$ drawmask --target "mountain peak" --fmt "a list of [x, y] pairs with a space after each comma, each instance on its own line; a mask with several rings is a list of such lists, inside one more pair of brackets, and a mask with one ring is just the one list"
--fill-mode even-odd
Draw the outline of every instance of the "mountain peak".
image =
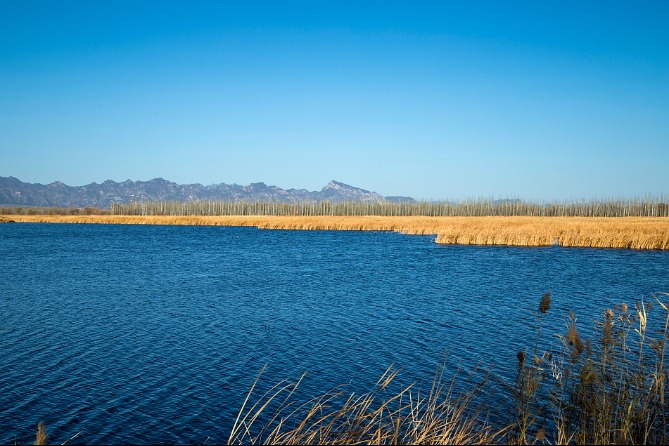
[[332, 180], [321, 190], [334, 189], [350, 188], [353, 186], [350, 186], [344, 183], [336, 181], [337, 180]]
[[[389, 200], [377, 193], [332, 180], [320, 191], [310, 191], [303, 189], [292, 189], [286, 190], [260, 182], [242, 186], [235, 184], [229, 185], [224, 183], [216, 184], [205, 187], [200, 184], [178, 184], [158, 177], [148, 181], [133, 181], [129, 179], [120, 183], [108, 179], [100, 184], [93, 183], [83, 186], [69, 186], [58, 181], [46, 186], [39, 184], [24, 183], [13, 177], [0, 177], [0, 204], [7, 205], [70, 207], [96, 207], [102, 209], [108, 208], [114, 203], [170, 201], [180, 202], [193, 201], [252, 201], [289, 203], [322, 201], [339, 202], [343, 201], [360, 202], [383, 202]], [[388, 197], [394, 201], [401, 197]]]
[[335, 180], [332, 180], [322, 189], [323, 191], [332, 189], [335, 190], [357, 190], [366, 192], [370, 192], [369, 191], [349, 185]]
[[376, 202], [386, 201], [384, 197], [374, 192], [348, 185], [344, 183], [332, 180], [320, 191], [320, 199], [324, 201], [353, 201]]

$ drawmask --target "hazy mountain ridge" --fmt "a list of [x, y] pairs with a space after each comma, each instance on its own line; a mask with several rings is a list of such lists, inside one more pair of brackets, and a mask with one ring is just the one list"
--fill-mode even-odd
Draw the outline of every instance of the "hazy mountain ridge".
[[0, 177], [0, 204], [18, 206], [61, 207], [94, 207], [104, 209], [108, 208], [114, 203], [169, 201], [254, 201], [291, 203], [309, 201], [344, 201], [367, 202], [399, 201], [414, 202], [414, 199], [407, 197], [388, 197], [336, 181], [332, 181], [319, 191], [309, 191], [305, 189], [283, 189], [276, 186], [269, 186], [262, 182], [250, 184], [246, 186], [222, 183], [205, 186], [197, 183], [181, 185], [158, 177], [148, 181], [135, 181], [127, 180], [119, 183], [108, 179], [100, 184], [94, 182], [83, 186], [69, 186], [59, 181], [45, 185], [37, 183], [25, 183], [14, 177]]

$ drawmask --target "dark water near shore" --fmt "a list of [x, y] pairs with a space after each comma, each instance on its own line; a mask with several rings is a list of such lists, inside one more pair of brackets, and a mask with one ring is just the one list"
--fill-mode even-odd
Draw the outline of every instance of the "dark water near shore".
[[351, 391], [368, 391], [391, 363], [402, 368], [399, 383], [428, 383], [446, 353], [452, 371], [460, 358], [466, 372], [480, 361], [500, 376], [512, 379], [516, 352], [532, 346], [535, 333], [528, 325], [543, 293], [551, 290], [554, 299], [543, 329], [551, 333], [563, 332], [568, 310], [575, 311], [581, 331], [585, 335], [604, 308], [650, 298], [650, 293], [669, 291], [669, 252], [592, 249], [439, 246], [430, 237], [368, 232], [316, 231], [265, 231], [252, 228], [96, 225], [0, 224], [0, 443], [32, 442], [37, 421], [44, 421], [54, 442], [62, 442], [82, 431], [71, 443], [225, 442], [239, 407], [262, 366], [268, 364], [261, 390], [283, 378], [295, 378], [307, 371], [301, 395], [317, 395], [335, 386], [350, 382]]

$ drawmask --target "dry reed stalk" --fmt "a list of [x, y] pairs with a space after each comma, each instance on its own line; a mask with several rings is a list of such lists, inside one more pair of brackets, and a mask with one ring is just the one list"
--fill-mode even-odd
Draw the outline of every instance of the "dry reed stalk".
[[[256, 379], [241, 408], [228, 442], [232, 444], [463, 444], [488, 444], [495, 438], [487, 425], [477, 419], [481, 412], [481, 406], [473, 408], [473, 402], [482, 383], [473, 390], [458, 397], [453, 394], [453, 381], [448, 386], [443, 383], [443, 367], [437, 371], [429, 396], [424, 396], [409, 386], [392, 393], [387, 389], [399, 372], [391, 366], [379, 380], [374, 391], [358, 395], [354, 393], [347, 394], [341, 387], [295, 407], [290, 398], [300, 382], [293, 384], [281, 381], [255, 401], [252, 407], [246, 408], [260, 376]], [[283, 400], [273, 412], [268, 413], [271, 401]], [[264, 416], [268, 420], [257, 426], [258, 420]]]
[[36, 439], [34, 443], [36, 445], [46, 445], [48, 437], [44, 423], [40, 421], [38, 424], [38, 426], [36, 434]]
[[[625, 303], [606, 310], [597, 325], [601, 333], [601, 344], [592, 344], [588, 338], [583, 342], [576, 328], [576, 316], [570, 311], [566, 335], [560, 337], [564, 348], [559, 352], [538, 353], [535, 341], [534, 363], [522, 351], [518, 355], [519, 371], [515, 386], [507, 385], [512, 391], [518, 411], [503, 441], [516, 444], [533, 444], [539, 442], [560, 444], [666, 444], [669, 440], [669, 409], [666, 404], [667, 396], [666, 380], [669, 375], [664, 364], [666, 343], [669, 333], [669, 306], [656, 296], [655, 301], [664, 312], [661, 319], [653, 318], [655, 325], [661, 320], [663, 326], [651, 329], [650, 302], [638, 304], [632, 313]], [[534, 424], [541, 419], [552, 419], [548, 429]], [[542, 385], [549, 386], [548, 394], [540, 390]], [[539, 308], [547, 308], [543, 298]], [[540, 332], [540, 324], [534, 327]]]
[[630, 217], [610, 218], [588, 217], [399, 217], [365, 216], [348, 217], [314, 216], [146, 216], [94, 215], [69, 216], [51, 215], [12, 215], [12, 219], [21, 222], [86, 223], [121, 224], [180, 225], [250, 226], [264, 229], [313, 230], [345, 230], [392, 231], [405, 234], [436, 235], [436, 242], [442, 244], [505, 245], [514, 246], [548, 246], [612, 248], [669, 250], [669, 217]]

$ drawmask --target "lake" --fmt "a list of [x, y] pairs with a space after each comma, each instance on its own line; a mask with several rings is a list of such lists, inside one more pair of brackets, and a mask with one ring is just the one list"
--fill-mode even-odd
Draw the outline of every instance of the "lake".
[[224, 443], [247, 392], [263, 366], [267, 365], [260, 391], [285, 378], [296, 379], [308, 373], [296, 397], [315, 396], [344, 383], [357, 392], [368, 391], [391, 364], [401, 368], [398, 383], [428, 385], [446, 355], [449, 370], [471, 371], [479, 362], [502, 378], [513, 380], [517, 351], [533, 347], [535, 331], [528, 325], [543, 293], [551, 290], [553, 303], [544, 321], [544, 333], [564, 333], [569, 309], [575, 312], [581, 334], [587, 336], [594, 322], [608, 306], [651, 299], [651, 293], [669, 292], [669, 252], [620, 250], [436, 245], [433, 237], [374, 232], [258, 230], [254, 228], [173, 226], [23, 224], [0, 224], [0, 443], [33, 442], [37, 422], [45, 421], [51, 440], [60, 443], [81, 432], [71, 443]]

